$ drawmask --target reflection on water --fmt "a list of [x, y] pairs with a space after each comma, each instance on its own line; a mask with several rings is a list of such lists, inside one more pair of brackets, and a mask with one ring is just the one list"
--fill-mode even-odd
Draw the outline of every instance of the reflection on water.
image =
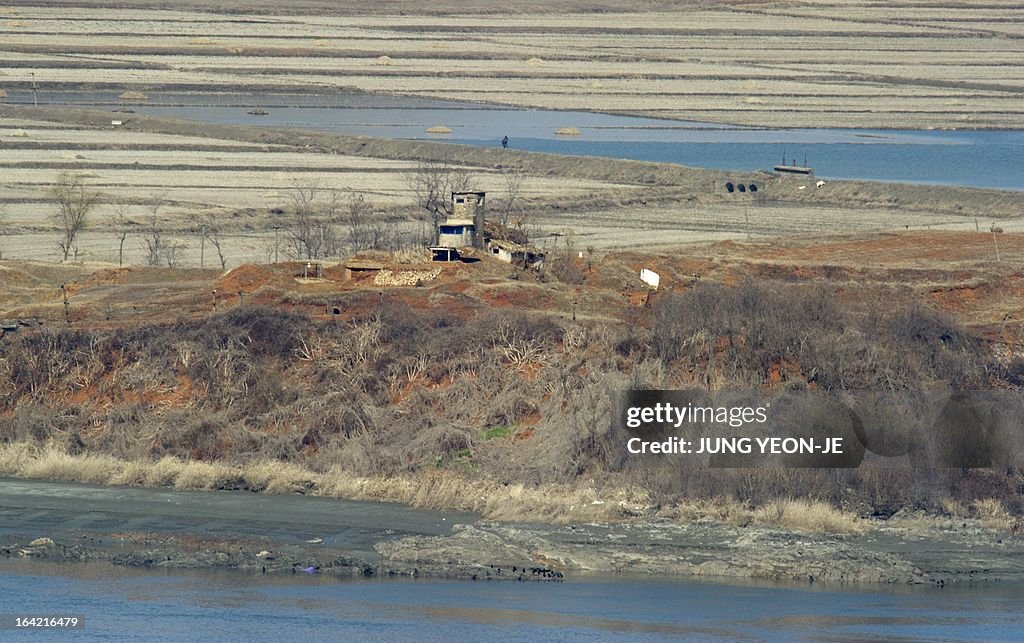
[[[1024, 131], [935, 131], [812, 129], [766, 129], [591, 113], [509, 108], [408, 97], [394, 97], [347, 93], [316, 95], [279, 95], [155, 93], [146, 100], [126, 103], [114, 93], [39, 92], [40, 105], [70, 105], [104, 109], [130, 109], [141, 114], [193, 119], [220, 124], [290, 127], [386, 138], [435, 139], [473, 145], [499, 147], [502, 136], [509, 136], [511, 148], [565, 154], [599, 156], [674, 163], [719, 169], [750, 170], [768, 169], [783, 161], [800, 165], [806, 159], [819, 177], [901, 181], [1024, 190]], [[11, 90], [6, 102], [32, 104], [31, 92]], [[556, 136], [555, 130], [565, 127], [578, 128], [579, 136]], [[452, 132], [436, 136], [426, 132], [433, 126], [444, 126]]]
[[53, 564], [12, 559], [0, 561], [0, 589], [5, 613], [75, 613], [85, 615], [88, 635], [97, 638], [129, 634], [155, 640], [178, 640], [200, 636], [209, 640], [286, 639], [480, 640], [484, 638], [574, 640], [659, 640], [667, 638], [887, 639], [918, 638], [1015, 640], [1024, 624], [1020, 608], [1024, 587], [1010, 583], [979, 587], [893, 587], [701, 582], [693, 580], [614, 578], [573, 578], [563, 584], [386, 580], [337, 580], [321, 576], [266, 576], [227, 572], [118, 569], [105, 563]]

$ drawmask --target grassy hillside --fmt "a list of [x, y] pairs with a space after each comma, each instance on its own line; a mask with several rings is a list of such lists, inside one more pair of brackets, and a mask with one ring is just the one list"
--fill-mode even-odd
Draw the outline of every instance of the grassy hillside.
[[[327, 299], [292, 293], [271, 306], [243, 304], [213, 315], [121, 328], [76, 329], [57, 324], [0, 339], [0, 442], [6, 445], [0, 472], [95, 481], [328, 493], [476, 509], [501, 517], [623, 517], [711, 499], [764, 507], [785, 498], [804, 497], [863, 514], [888, 515], [906, 506], [945, 511], [951, 506], [999, 506], [1019, 515], [1024, 508], [1021, 448], [1000, 450], [991, 469], [948, 469], [932, 454], [916, 458], [868, 458], [856, 469], [713, 469], [684, 466], [670, 458], [630, 456], [624, 447], [627, 436], [612, 418], [616, 391], [633, 388], [694, 388], [722, 403], [753, 390], [769, 401], [799, 390], [827, 391], [858, 402], [867, 430], [882, 428], [894, 435], [929, 433], [934, 416], [921, 411], [924, 398], [933, 390], [1003, 391], [1001, 413], [1020, 419], [1021, 361], [996, 360], [986, 345], [945, 314], [922, 304], [853, 308], [831, 287], [744, 279], [732, 286], [703, 281], [654, 296], [642, 307], [604, 288], [577, 306], [578, 286], [495, 281], [482, 292], [468, 287], [351, 290], [329, 298], [344, 315], [307, 315]], [[73, 472], [90, 455], [95, 477]]]

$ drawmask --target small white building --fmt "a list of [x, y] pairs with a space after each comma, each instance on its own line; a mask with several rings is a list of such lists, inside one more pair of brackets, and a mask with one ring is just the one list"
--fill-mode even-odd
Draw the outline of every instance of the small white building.
[[490, 240], [488, 244], [488, 250], [492, 256], [502, 261], [526, 268], [539, 268], [543, 266], [545, 254], [535, 249], [505, 240]]

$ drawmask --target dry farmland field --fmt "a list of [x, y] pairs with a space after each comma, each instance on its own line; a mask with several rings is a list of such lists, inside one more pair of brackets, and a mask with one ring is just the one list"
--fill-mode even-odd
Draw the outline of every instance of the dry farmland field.
[[1019, 127], [1024, 109], [1024, 11], [1014, 2], [993, 0], [981, 8], [966, 2], [875, 3], [866, 1], [636, 3], [578, 0], [508, 5], [486, 0], [451, 2], [326, 3], [320, 0], [273, 2], [162, 3], [150, 0], [13, 1], [0, 6], [0, 209], [0, 250], [9, 258], [57, 259], [50, 192], [62, 172], [74, 173], [101, 196], [79, 244], [78, 260], [111, 260], [120, 249], [130, 264], [146, 258], [145, 231], [158, 228], [180, 248], [179, 265], [198, 265], [203, 225], [220, 228], [227, 264], [268, 260], [275, 229], [290, 225], [272, 213], [287, 211], [297, 190], [313, 186], [344, 199], [361, 194], [376, 225], [387, 225], [410, 243], [423, 237], [424, 211], [416, 208], [409, 178], [423, 161], [445, 161], [469, 175], [500, 211], [509, 168], [523, 175], [516, 216], [540, 240], [572, 233], [581, 246], [609, 249], [709, 240], [916, 229], [979, 230], [998, 219], [1001, 228], [1014, 231], [1023, 208], [1018, 193], [835, 182], [818, 191], [805, 180], [763, 175], [740, 176], [763, 187], [757, 198], [721, 192], [726, 173], [660, 165], [459, 148], [424, 142], [399, 142], [211, 125], [26, 104], [30, 91], [119, 94], [124, 112], [171, 93], [221, 96], [379, 94], [561, 109], [585, 110], [763, 126], [907, 128]]
[[556, 109], [585, 110], [766, 126], [942, 128], [953, 127], [1018, 128], [1024, 109], [1024, 9], [1014, 0], [966, 1], [910, 0], [894, 3], [853, 0], [684, 2], [680, 3], [569, 0], [549, 3], [448, 2], [428, 3], [406, 1], [331, 3], [321, 1], [166, 3], [150, 0], [81, 0], [71, 3], [42, 0], [14, 1], [0, 7], [0, 89], [26, 88], [34, 78], [39, 88], [87, 89], [112, 88], [146, 93], [179, 90], [228, 91], [262, 90], [330, 92], [344, 89]]
[[[424, 162], [442, 162], [471, 177], [472, 188], [488, 191], [492, 213], [505, 210], [541, 244], [569, 235], [579, 247], [612, 250], [715, 240], [812, 239], [822, 234], [927, 231], [1021, 230], [1020, 193], [837, 180], [819, 189], [808, 179], [754, 173], [745, 175], [669, 165], [458, 147], [433, 142], [389, 141], [289, 130], [194, 123], [125, 112], [170, 94], [233, 96], [379, 94], [561, 109], [586, 110], [775, 127], [1018, 127], [1023, 119], [1024, 11], [1010, 1], [879, 3], [865, 1], [636, 3], [578, 0], [509, 5], [483, 0], [423, 4], [399, 0], [384, 3], [270, 2], [163, 3], [150, 0], [13, 1], [0, 6], [0, 248], [5, 258], [59, 260], [51, 192], [63, 172], [79, 177], [99, 199], [75, 248], [78, 261], [146, 262], [154, 230], [177, 249], [173, 262], [180, 267], [217, 265], [200, 231], [217, 229], [224, 263], [231, 266], [279, 257], [297, 193], [311, 188], [340, 201], [365, 199], [367, 225], [387, 228], [400, 245], [415, 245], [424, 239], [428, 215], [416, 205], [412, 178]], [[90, 111], [24, 102], [34, 87], [44, 96], [60, 93], [121, 95], [121, 112]], [[725, 194], [726, 179], [758, 184], [759, 194]], [[507, 183], [510, 173], [523, 177], [511, 208]]]
[[[487, 191], [494, 214], [502, 212], [509, 199], [507, 178], [511, 172], [522, 175], [512, 214], [539, 244], [570, 234], [581, 248], [663, 247], [693, 241], [811, 236], [842, 231], [853, 233], [918, 229], [976, 231], [997, 221], [1005, 231], [1020, 230], [1024, 205], [1016, 192], [834, 180], [817, 189], [812, 179], [753, 173], [745, 175], [671, 165], [456, 146], [434, 142], [390, 141], [239, 126], [225, 126], [134, 115], [123, 126], [111, 127], [109, 113], [0, 105], [0, 139], [3, 143], [0, 248], [6, 258], [59, 260], [52, 191], [63, 172], [78, 177], [99, 197], [77, 246], [77, 260], [118, 262], [120, 249], [126, 264], [144, 263], [154, 229], [178, 246], [176, 266], [200, 266], [203, 228], [219, 230], [226, 265], [270, 261], [282, 235], [294, 228], [295, 199], [300, 191], [315, 188], [322, 198], [338, 198], [342, 208], [329, 223], [345, 233], [345, 206], [351, 198], [364, 198], [366, 226], [387, 227], [403, 245], [420, 244], [427, 231], [426, 213], [417, 207], [413, 180], [423, 163], [444, 162], [469, 176], [473, 188]], [[761, 185], [758, 194], [728, 194], [723, 187], [727, 178]]]

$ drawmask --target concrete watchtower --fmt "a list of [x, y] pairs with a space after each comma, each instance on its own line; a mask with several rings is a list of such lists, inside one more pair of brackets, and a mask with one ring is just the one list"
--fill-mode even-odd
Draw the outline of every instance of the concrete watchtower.
[[452, 192], [452, 214], [451, 219], [460, 220], [473, 220], [473, 235], [472, 246], [481, 249], [485, 247], [484, 231], [485, 219], [485, 192]]

